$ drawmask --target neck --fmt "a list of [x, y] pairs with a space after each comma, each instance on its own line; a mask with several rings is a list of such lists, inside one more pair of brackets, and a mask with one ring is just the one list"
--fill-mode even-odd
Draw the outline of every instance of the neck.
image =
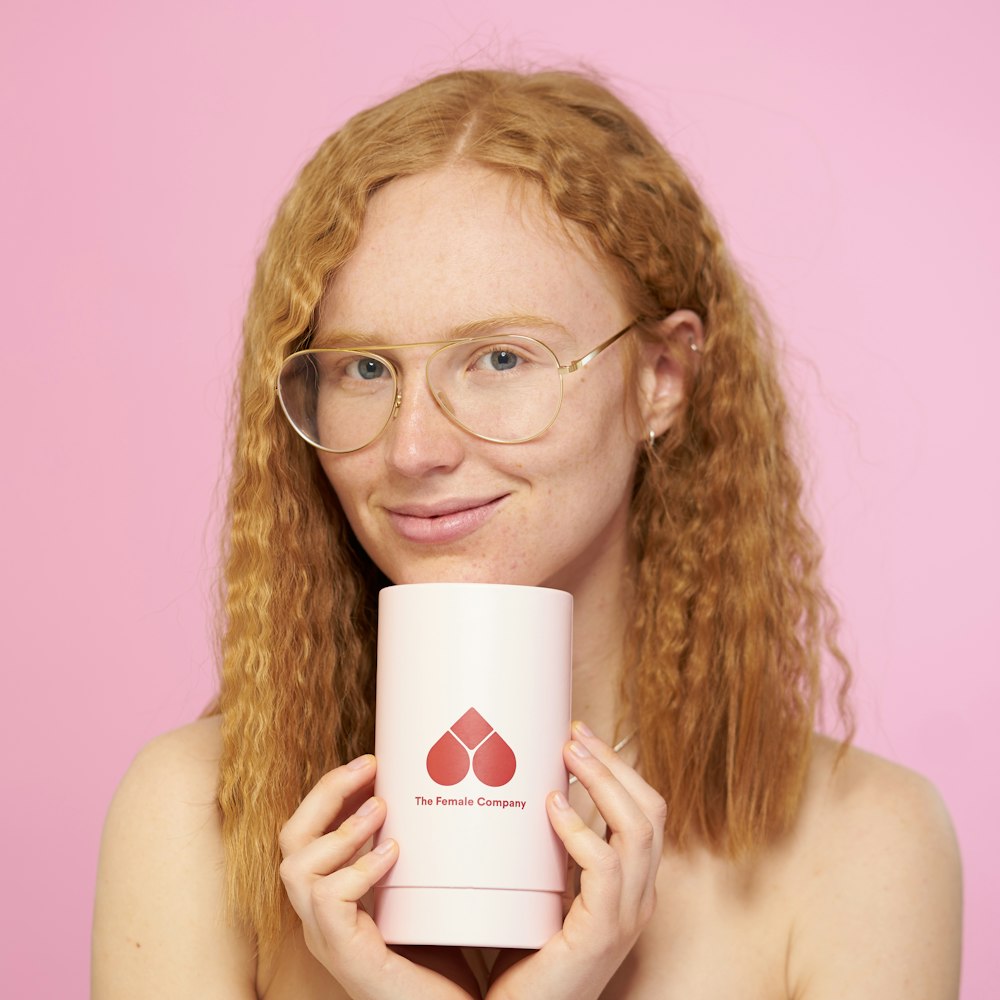
[[574, 655], [572, 705], [572, 718], [582, 720], [602, 739], [612, 745], [621, 734], [615, 731], [620, 701], [619, 694], [625, 624], [621, 608], [616, 608], [614, 614], [601, 619], [602, 625], [595, 627], [594, 623], [597, 619], [589, 617], [574, 627]]
[[616, 722], [620, 705], [619, 690], [630, 599], [630, 578], [624, 530], [619, 545], [606, 545], [597, 564], [588, 566], [588, 572], [574, 576], [571, 580], [553, 581], [548, 585], [571, 591], [574, 600], [572, 716], [586, 723], [596, 735], [610, 744], [627, 733], [616, 733]]

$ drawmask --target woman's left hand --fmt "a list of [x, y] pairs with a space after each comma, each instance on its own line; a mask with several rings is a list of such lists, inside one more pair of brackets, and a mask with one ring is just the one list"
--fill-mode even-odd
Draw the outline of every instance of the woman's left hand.
[[565, 917], [562, 929], [536, 953], [502, 952], [496, 962], [487, 997], [491, 1000], [513, 1000], [525, 997], [544, 997], [548, 1000], [596, 1000], [633, 946], [653, 914], [656, 902], [655, 881], [662, 853], [666, 806], [662, 797], [583, 724], [574, 723], [572, 740], [563, 751], [567, 767], [591, 796], [607, 826], [606, 840], [589, 828], [561, 793], [551, 793], [546, 806], [553, 828], [581, 870], [580, 890]]

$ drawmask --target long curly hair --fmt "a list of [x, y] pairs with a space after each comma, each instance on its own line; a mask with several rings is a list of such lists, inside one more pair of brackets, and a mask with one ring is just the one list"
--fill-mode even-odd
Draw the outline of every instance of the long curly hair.
[[293, 917], [279, 878], [278, 831], [322, 772], [373, 748], [375, 608], [378, 588], [386, 582], [356, 542], [312, 449], [294, 434], [277, 406], [273, 382], [282, 359], [308, 341], [327, 282], [356, 245], [370, 195], [392, 179], [460, 161], [479, 164], [538, 187], [557, 214], [579, 227], [615, 273], [633, 314], [658, 318], [683, 307], [700, 315], [706, 332], [699, 366], [689, 372], [686, 410], [670, 432], [640, 454], [630, 521], [637, 561], [621, 691], [621, 723], [635, 729], [641, 771], [669, 802], [668, 835], [681, 848], [695, 840], [734, 858], [761, 846], [790, 826], [801, 798], [813, 731], [822, 705], [824, 654], [834, 666], [837, 709], [848, 743], [854, 728], [846, 698], [851, 672], [835, 641], [837, 614], [819, 579], [820, 546], [802, 511], [802, 481], [789, 443], [788, 416], [766, 318], [726, 251], [716, 223], [682, 169], [640, 119], [599, 81], [572, 72], [461, 71], [435, 77], [355, 117], [324, 142], [281, 205], [258, 266], [245, 322], [235, 446], [225, 534], [220, 695], [207, 712], [222, 715], [223, 744], [218, 794], [226, 846], [229, 912], [254, 934], [261, 950], [276, 946]]

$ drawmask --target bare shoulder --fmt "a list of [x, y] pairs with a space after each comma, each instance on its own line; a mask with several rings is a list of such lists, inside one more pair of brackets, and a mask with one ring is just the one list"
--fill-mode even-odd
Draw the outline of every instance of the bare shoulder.
[[221, 716], [200, 719], [156, 737], [139, 750], [126, 774], [120, 789], [130, 789], [133, 784], [142, 784], [145, 777], [155, 776], [158, 780], [169, 777], [182, 782], [190, 790], [198, 788], [214, 799], [221, 751]]
[[110, 805], [102, 840], [94, 918], [92, 986], [94, 999], [207, 995], [222, 998], [254, 997], [254, 958], [249, 941], [225, 921], [222, 837], [216, 795], [221, 740], [219, 719], [203, 719], [154, 739], [135, 756]]
[[839, 755], [837, 744], [820, 736], [816, 744], [795, 841], [797, 902], [789, 952], [788, 971], [790, 996], [813, 999], [839, 996], [944, 1000], [958, 996], [961, 926], [961, 868], [955, 832], [941, 796], [929, 781], [913, 771], [853, 747]]
[[[136, 826], [146, 825], [161, 833], [157, 835], [164, 838], [183, 836], [188, 839], [199, 831], [206, 843], [212, 840], [217, 827], [216, 795], [221, 744], [220, 718], [203, 719], [156, 737], [137, 753], [116, 791], [107, 820], [105, 836], [128, 832]], [[134, 848], [141, 848], [141, 844], [130, 844]]]
[[838, 744], [826, 737], [818, 736], [816, 740], [803, 806], [803, 823], [813, 845], [828, 852], [836, 843], [856, 857], [864, 855], [856, 849], [867, 847], [877, 850], [890, 845], [936, 850], [946, 855], [955, 853], [955, 835], [946, 806], [934, 785], [917, 772], [855, 747], [842, 752]]

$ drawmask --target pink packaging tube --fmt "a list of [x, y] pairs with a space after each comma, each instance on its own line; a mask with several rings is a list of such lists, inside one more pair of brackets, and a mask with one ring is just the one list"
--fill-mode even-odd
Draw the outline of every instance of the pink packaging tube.
[[537, 948], [561, 928], [567, 857], [547, 818], [544, 801], [551, 790], [568, 790], [562, 752], [571, 718], [572, 596], [553, 589], [493, 584], [431, 583], [388, 587], [380, 593], [376, 717], [377, 794], [387, 801], [387, 818], [379, 836], [396, 838], [401, 852], [395, 866], [375, 889], [375, 921], [388, 943]]

